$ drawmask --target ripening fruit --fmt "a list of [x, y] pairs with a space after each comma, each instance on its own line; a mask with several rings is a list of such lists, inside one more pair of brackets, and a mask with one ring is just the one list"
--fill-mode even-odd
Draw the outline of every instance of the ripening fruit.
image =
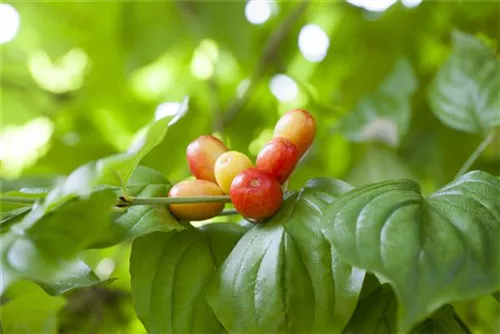
[[192, 174], [198, 179], [210, 181], [215, 183], [216, 181], [214, 173], [214, 168], [215, 162], [220, 155], [228, 150], [224, 143], [214, 136], [209, 135], [205, 135], [199, 137], [188, 145], [186, 152], [187, 160]]
[[[194, 204], [173, 204], [169, 205], [170, 212], [179, 219], [194, 221], [199, 221], [211, 218], [219, 214], [224, 209], [224, 203], [196, 203]], [[171, 188], [167, 197], [181, 197], [204, 196], [217, 196], [224, 195], [222, 191], [217, 184], [204, 180], [186, 180], [178, 183]]]
[[277, 212], [282, 202], [282, 192], [281, 185], [269, 174], [261, 170], [255, 168], [251, 168], [245, 170], [237, 175], [233, 181], [231, 186], [230, 193], [231, 200], [234, 206], [239, 213], [246, 218], [258, 220], [270, 217]]
[[238, 174], [244, 170], [253, 167], [253, 163], [245, 154], [235, 151], [228, 151], [219, 156], [215, 164], [214, 171], [216, 180], [218, 184], [225, 194], [229, 194], [232, 181], [236, 176]]
[[276, 137], [264, 146], [257, 156], [256, 165], [257, 168], [270, 174], [281, 184], [287, 180], [297, 164], [298, 158], [297, 147], [289, 140], [282, 137]]
[[281, 117], [277, 123], [274, 130], [274, 137], [283, 137], [293, 142], [297, 147], [299, 160], [313, 142], [316, 130], [315, 119], [309, 112], [301, 109], [293, 109]]

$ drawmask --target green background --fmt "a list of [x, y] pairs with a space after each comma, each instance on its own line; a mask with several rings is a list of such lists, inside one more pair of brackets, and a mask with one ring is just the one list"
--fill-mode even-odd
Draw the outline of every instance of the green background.
[[[398, 2], [382, 13], [371, 12], [344, 2], [272, 2], [272, 15], [264, 24], [254, 26], [245, 17], [245, 2], [180, 1], [175, 2], [10, 2], [19, 13], [21, 22], [19, 32], [13, 40], [1, 45], [1, 65], [2, 151], [2, 191], [24, 187], [47, 187], [53, 178], [68, 174], [81, 164], [123, 151], [154, 118], [157, 107], [163, 102], [181, 102], [186, 95], [190, 98], [189, 113], [167, 133], [165, 140], [143, 159], [142, 164], [158, 169], [172, 183], [190, 176], [184, 154], [186, 146], [199, 135], [215, 132], [233, 149], [246, 153], [253, 159], [271, 135], [275, 122], [285, 111], [296, 107], [305, 108], [315, 116], [318, 126], [315, 142], [290, 179], [290, 188], [297, 189], [312, 177], [333, 177], [343, 179], [356, 186], [396, 178], [410, 178], [421, 184], [424, 194], [430, 193], [452, 180], [464, 162], [482, 139], [483, 134], [456, 131], [442, 123], [432, 112], [429, 94], [435, 75], [450, 56], [454, 31], [476, 36], [498, 56], [500, 3], [495, 1], [426, 1], [412, 9]], [[10, 289], [6, 299], [20, 296], [2, 309], [2, 325], [5, 333], [67, 333], [137, 333], [144, 330], [135, 315], [131, 301], [128, 267], [129, 243], [108, 249], [86, 251], [85, 260], [97, 273], [118, 278], [113, 284], [79, 290], [61, 297], [48, 297], [33, 283], [20, 282]], [[454, 305], [463, 319], [476, 333], [499, 333], [499, 306], [490, 296], [479, 300]], [[300, 52], [297, 38], [306, 24], [317, 24], [329, 37], [328, 53], [321, 62], [310, 62]], [[500, 176], [500, 139], [498, 135], [472, 167]], [[278, 100], [269, 89], [270, 81], [277, 74], [286, 74], [297, 83], [298, 95], [288, 102]], [[375, 119], [385, 119], [371, 136], [362, 131]]]

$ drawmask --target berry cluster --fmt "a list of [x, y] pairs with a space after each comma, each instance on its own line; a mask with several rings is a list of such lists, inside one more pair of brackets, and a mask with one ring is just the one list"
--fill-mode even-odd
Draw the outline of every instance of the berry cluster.
[[[316, 129], [315, 121], [311, 114], [301, 109], [295, 109], [288, 112], [277, 122], [274, 131], [273, 139], [264, 146], [257, 156], [255, 166], [249, 158], [243, 153], [229, 150], [224, 143], [215, 137], [208, 135], [201, 136], [189, 144], [186, 154], [190, 170], [197, 179], [181, 181], [171, 188], [169, 197], [209, 196], [229, 194], [232, 202], [237, 211], [246, 218], [257, 221], [271, 216], [277, 212], [282, 202], [282, 185], [289, 177], [298, 162], [312, 144]], [[171, 212], [178, 218], [192, 221], [209, 219], [219, 214], [224, 209], [224, 203], [173, 204], [169, 206]]]

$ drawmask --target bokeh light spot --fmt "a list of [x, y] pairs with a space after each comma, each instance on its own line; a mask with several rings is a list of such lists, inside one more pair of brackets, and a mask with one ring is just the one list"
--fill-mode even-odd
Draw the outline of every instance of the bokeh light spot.
[[13, 178], [17, 177], [22, 173], [23, 169], [34, 164], [39, 157], [44, 154], [54, 129], [54, 125], [50, 119], [45, 117], [38, 117], [21, 126], [5, 126], [2, 130], [2, 135], [0, 139], [0, 158], [2, 165], [2, 175], [7, 178]]
[[272, 11], [272, 7], [270, 2], [266, 1], [251, 0], [247, 2], [245, 9], [245, 15], [248, 21], [253, 24], [258, 25], [265, 23], [271, 16]]
[[9, 4], [0, 4], [0, 44], [9, 42], [14, 39], [18, 32], [20, 24], [20, 16], [16, 9]]
[[209, 79], [214, 74], [215, 68], [215, 63], [217, 62], [219, 55], [219, 49], [217, 44], [214, 40], [206, 39], [202, 41], [201, 40], [200, 44], [194, 52], [191, 64], [191, 71], [193, 76], [198, 79], [203, 80]]
[[421, 4], [422, 0], [402, 0], [402, 4], [406, 7], [409, 8], [413, 8], [419, 6]]
[[289, 102], [293, 100], [297, 97], [298, 91], [298, 87], [295, 81], [286, 75], [282, 74], [277, 74], [271, 78], [269, 87], [272, 93], [275, 97], [281, 101], [285, 102]]
[[69, 51], [57, 60], [53, 62], [49, 55], [43, 50], [37, 50], [31, 53], [28, 57], [28, 67], [33, 78], [39, 86], [46, 90], [56, 94], [63, 93], [70, 91], [77, 91], [83, 84], [85, 70], [88, 65], [89, 59], [87, 55], [82, 49], [74, 48]]
[[131, 78], [131, 83], [132, 89], [138, 98], [145, 101], [154, 101], [161, 98], [171, 86], [173, 82], [172, 74], [169, 70], [174, 67], [169, 67], [166, 63], [160, 60], [141, 68], [134, 72]]
[[299, 34], [298, 41], [299, 48], [303, 56], [308, 60], [312, 62], [318, 62], [322, 61], [325, 57], [327, 53], [329, 46], [330, 41], [328, 36], [322, 28], [315, 24], [308, 24], [302, 28]]
[[386, 10], [398, 1], [396, 0], [347, 0], [347, 2], [348, 2], [355, 6], [363, 8], [369, 11], [378, 12], [382, 12]]

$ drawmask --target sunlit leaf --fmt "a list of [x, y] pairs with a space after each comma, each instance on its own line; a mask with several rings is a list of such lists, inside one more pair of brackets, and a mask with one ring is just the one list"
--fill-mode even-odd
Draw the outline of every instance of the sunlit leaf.
[[474, 171], [467, 174], [424, 199], [418, 186], [414, 181], [402, 180], [382, 182], [358, 188], [340, 197], [324, 214], [322, 224], [326, 236], [343, 258], [353, 265], [374, 273], [383, 282], [391, 283], [401, 304], [399, 310], [399, 329], [406, 331], [445, 304], [452, 301], [475, 298], [500, 289], [500, 213], [500, 181], [486, 172]]
[[144, 156], [156, 146], [161, 143], [167, 132], [168, 127], [174, 124], [187, 113], [188, 107], [188, 98], [185, 98], [179, 109], [175, 115], [164, 117], [157, 120], [151, 125], [146, 134], [131, 146], [127, 152], [98, 160], [96, 165], [100, 178], [100, 184], [117, 185], [126, 185], [132, 173]]
[[365, 272], [352, 267], [339, 258], [336, 251], [328, 244], [321, 231], [319, 223], [323, 211], [335, 201], [335, 197], [350, 189], [348, 184], [332, 179], [313, 179], [298, 193], [290, 193], [279, 212], [269, 220], [248, 231], [238, 243], [222, 266], [216, 279], [209, 290], [208, 299], [217, 317], [229, 332], [263, 333], [278, 332], [296, 332], [305, 333], [314, 332], [341, 331], [354, 310]]
[[111, 209], [115, 202], [115, 196], [111, 191], [107, 190], [93, 193], [88, 199], [80, 199], [63, 203], [54, 211], [49, 209], [42, 204], [38, 205], [7, 233], [2, 236], [2, 244], [1, 278], [0, 294], [10, 285], [14, 282], [21, 279], [29, 279], [38, 283], [50, 293], [58, 294], [78, 286], [86, 286], [99, 282], [98, 278], [94, 275], [86, 265], [77, 258], [78, 252], [93, 244], [110, 225], [110, 219]]

